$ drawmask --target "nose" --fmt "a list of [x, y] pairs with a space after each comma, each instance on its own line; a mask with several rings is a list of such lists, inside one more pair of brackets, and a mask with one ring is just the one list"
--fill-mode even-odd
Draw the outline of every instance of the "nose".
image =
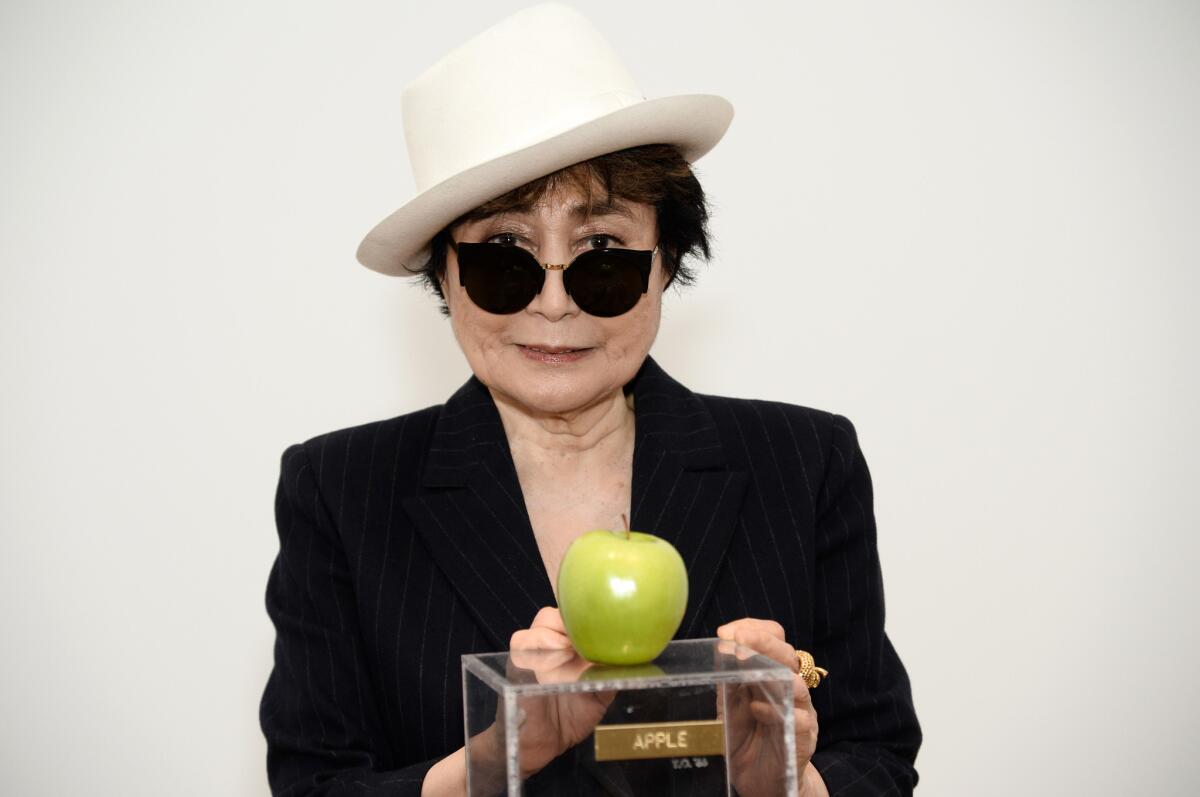
[[[527, 307], [526, 312], [541, 315], [549, 321], [554, 322], [570, 316], [578, 315], [581, 311], [566, 291], [564, 281], [565, 269], [547, 269], [541, 290]], [[542, 263], [568, 264], [570, 259], [569, 249], [554, 246], [542, 251], [541, 256], [547, 259]]]

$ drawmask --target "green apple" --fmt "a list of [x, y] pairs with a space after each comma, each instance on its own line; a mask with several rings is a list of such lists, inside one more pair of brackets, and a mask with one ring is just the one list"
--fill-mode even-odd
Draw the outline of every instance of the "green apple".
[[632, 665], [608, 665], [599, 663], [590, 667], [579, 676], [579, 680], [588, 682], [644, 679], [666, 675], [661, 667], [653, 663], [644, 663]]
[[688, 593], [687, 573], [681, 556], [669, 542], [651, 534], [627, 531], [596, 530], [587, 532], [573, 541], [564, 556], [557, 577], [559, 611], [572, 645], [585, 658], [593, 662], [622, 665], [638, 664], [650, 661], [659, 655], [677, 631], [686, 608]]

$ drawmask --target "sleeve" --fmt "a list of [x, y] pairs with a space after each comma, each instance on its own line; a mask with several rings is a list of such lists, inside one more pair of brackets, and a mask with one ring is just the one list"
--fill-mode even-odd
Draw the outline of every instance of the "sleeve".
[[304, 447], [296, 444], [284, 452], [275, 508], [280, 548], [267, 582], [266, 609], [276, 631], [273, 668], [260, 703], [260, 724], [267, 742], [267, 772], [272, 795], [280, 797], [419, 795], [425, 775], [437, 758], [382, 772], [379, 767], [389, 756], [364, 652], [346, 558], [331, 517], [319, 494], [316, 479]]
[[918, 780], [914, 764], [922, 736], [914, 708], [908, 676], [884, 629], [885, 616], [882, 577], [877, 547], [871, 479], [852, 424], [845, 417], [835, 416], [830, 450], [826, 463], [826, 478], [819, 497], [816, 531], [817, 556], [814, 597], [814, 657], [830, 674], [812, 694], [819, 721], [818, 745], [812, 761], [824, 780], [832, 797], [854, 797], [872, 795], [910, 795]]

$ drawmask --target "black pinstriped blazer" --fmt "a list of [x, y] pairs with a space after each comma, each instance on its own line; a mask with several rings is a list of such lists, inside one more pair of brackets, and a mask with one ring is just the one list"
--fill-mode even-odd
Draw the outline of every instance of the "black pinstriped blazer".
[[[267, 585], [266, 608], [276, 628], [275, 665], [261, 700], [260, 720], [268, 745], [267, 770], [274, 795], [417, 795], [428, 766], [464, 744], [460, 655], [505, 650], [513, 632], [529, 625], [538, 609], [555, 601], [536, 543], [498, 413], [485, 387], [472, 377], [446, 403], [387, 420], [322, 435], [285, 451], [276, 505], [280, 550]], [[913, 764], [921, 739], [906, 673], [884, 631], [884, 606], [869, 475], [851, 423], [843, 417], [789, 404], [693, 394], [648, 358], [627, 389], [634, 391], [636, 415], [631, 527], [663, 535], [677, 547], [689, 569], [690, 595], [678, 638], [712, 637], [720, 624], [746, 616], [778, 620], [792, 645], [809, 650], [832, 674], [812, 695], [821, 728], [814, 762], [834, 795], [908, 794], [917, 781]]]

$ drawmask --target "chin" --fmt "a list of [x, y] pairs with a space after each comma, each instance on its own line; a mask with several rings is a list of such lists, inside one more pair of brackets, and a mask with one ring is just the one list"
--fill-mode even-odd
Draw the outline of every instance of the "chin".
[[540, 384], [522, 386], [516, 397], [534, 411], [556, 414], [572, 412], [588, 405], [596, 400], [603, 391], [596, 388], [590, 381], [586, 383], [579, 379], [571, 380], [562, 378], [548, 382], [544, 381]]
[[579, 409], [599, 399], [613, 388], [601, 374], [590, 368], [575, 366], [547, 368], [527, 363], [523, 367], [509, 371], [513, 379], [502, 379], [498, 387], [517, 401], [534, 411], [550, 413], [564, 413]]

